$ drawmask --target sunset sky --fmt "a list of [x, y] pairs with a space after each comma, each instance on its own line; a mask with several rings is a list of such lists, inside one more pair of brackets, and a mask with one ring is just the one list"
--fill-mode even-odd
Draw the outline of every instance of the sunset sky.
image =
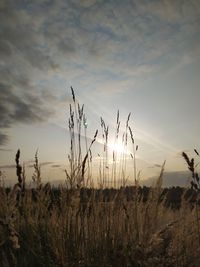
[[[159, 173], [159, 167], [166, 159], [166, 173], [185, 172], [187, 168], [181, 156], [181, 151], [192, 152], [194, 148], [200, 148], [200, 46], [200, 0], [194, 0], [140, 0], [136, 1], [68, 0], [33, 0], [0, 0], [0, 6], [0, 169], [5, 171], [8, 181], [15, 178], [14, 160], [17, 149], [21, 148], [21, 161], [26, 163], [27, 171], [27, 179], [31, 179], [32, 167], [35, 151], [39, 149], [39, 159], [42, 164], [44, 178], [51, 181], [65, 179], [63, 170], [67, 165], [67, 154], [69, 150], [68, 116], [71, 99], [70, 85], [72, 86], [80, 103], [84, 104], [88, 122], [88, 136], [92, 137], [96, 129], [100, 129], [100, 116], [110, 127], [110, 132], [114, 131], [117, 111], [119, 108], [121, 121], [124, 126], [127, 116], [131, 111], [130, 124], [133, 130], [136, 141], [139, 146], [138, 157], [139, 165], [144, 179]], [[93, 156], [97, 158], [98, 151], [94, 147]], [[101, 142], [100, 134], [97, 141]]]

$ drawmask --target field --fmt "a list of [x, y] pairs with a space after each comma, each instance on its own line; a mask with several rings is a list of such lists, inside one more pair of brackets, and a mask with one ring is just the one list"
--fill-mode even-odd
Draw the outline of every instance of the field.
[[[138, 148], [135, 142], [129, 123], [130, 116], [128, 116], [122, 142], [126, 152], [128, 135], [133, 148], [131, 155], [133, 162], [133, 178], [134, 184], [126, 187], [126, 170], [127, 158], [125, 153], [120, 154], [120, 164], [116, 161], [117, 154], [113, 152], [112, 170], [109, 174], [107, 169], [108, 154], [107, 150], [108, 134], [108, 128], [102, 118], [101, 124], [104, 141], [104, 153], [97, 186], [91, 177], [92, 159], [92, 147], [97, 137], [97, 130], [90, 144], [85, 137], [84, 152], [81, 142], [81, 131], [83, 126], [86, 138], [86, 120], [83, 108], [78, 105], [72, 88], [73, 105], [70, 105], [69, 130], [71, 140], [69, 156], [69, 167], [66, 171], [66, 184], [56, 188], [42, 182], [40, 165], [37, 153], [35, 159], [33, 179], [34, 187], [28, 188], [26, 184], [25, 168], [20, 164], [20, 151], [18, 150], [16, 156], [16, 168], [17, 182], [13, 188], [6, 188], [3, 183], [3, 178], [1, 173], [0, 200], [0, 267], [31, 267], [35, 266], [70, 267], [76, 266], [89, 267], [110, 267], [141, 266], [196, 267], [200, 266], [200, 216], [199, 193], [199, 176], [195, 169], [194, 159], [189, 159], [187, 154], [183, 152], [183, 158], [186, 162], [191, 173], [191, 189], [171, 189], [167, 190], [162, 188], [162, 180], [164, 169], [164, 163], [155, 185], [150, 188], [140, 187], [136, 156]], [[120, 120], [118, 112], [116, 123], [116, 141], [119, 137]], [[115, 177], [121, 173], [120, 185]], [[178, 199], [176, 194], [181, 190]]]

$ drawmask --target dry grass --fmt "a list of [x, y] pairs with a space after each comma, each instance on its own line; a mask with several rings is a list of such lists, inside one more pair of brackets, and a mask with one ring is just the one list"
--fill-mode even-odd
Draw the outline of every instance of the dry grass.
[[[111, 169], [108, 169], [108, 149], [109, 128], [101, 118], [101, 132], [103, 140], [103, 156], [101, 161], [98, 188], [94, 189], [92, 177], [92, 147], [97, 137], [98, 131], [95, 132], [92, 141], [88, 144], [87, 133], [87, 122], [83, 107], [78, 104], [72, 88], [73, 103], [70, 107], [69, 129], [71, 139], [69, 157], [69, 167], [66, 171], [66, 187], [53, 188], [48, 184], [42, 184], [39, 160], [36, 152], [35, 159], [33, 181], [36, 186], [32, 189], [26, 188], [25, 177], [25, 169], [20, 166], [20, 150], [16, 155], [16, 172], [18, 181], [12, 189], [6, 189], [2, 182], [3, 178], [1, 173], [0, 199], [1, 203], [0, 210], [0, 266], [4, 267], [61, 266], [65, 267], [80, 266], [88, 267], [103, 266], [107, 267], [112, 266], [118, 267], [133, 266], [165, 266], [172, 267], [191, 266], [195, 267], [200, 266], [199, 212], [198, 197], [195, 203], [195, 208], [192, 208], [190, 203], [183, 196], [180, 209], [173, 210], [166, 207], [161, 199], [163, 189], [161, 188], [164, 163], [156, 185], [151, 188], [146, 201], [141, 198], [136, 162], [136, 155], [138, 147], [135, 143], [133, 134], [129, 124], [130, 115], [128, 116], [124, 132], [122, 136], [122, 143], [125, 151], [130, 138], [133, 150], [130, 156], [133, 161], [133, 186], [130, 191], [132, 198], [128, 198], [126, 183], [127, 153], [118, 154], [113, 150]], [[193, 188], [198, 191], [198, 180], [194, 166], [194, 160], [191, 161], [187, 155], [183, 155], [192, 173], [193, 182], [197, 181], [197, 187]], [[120, 138], [120, 120], [118, 111], [116, 123], [115, 142]], [[81, 134], [85, 135], [84, 144], [81, 143]], [[104, 189], [111, 185], [119, 189]], [[117, 180], [117, 176], [122, 178]]]

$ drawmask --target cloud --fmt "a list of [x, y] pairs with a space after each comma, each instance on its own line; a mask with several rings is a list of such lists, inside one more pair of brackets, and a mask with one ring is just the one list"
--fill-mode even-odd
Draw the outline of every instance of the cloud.
[[[42, 167], [43, 166], [47, 166], [53, 164], [53, 162], [42, 162], [38, 164]], [[34, 164], [30, 164], [29, 166], [28, 164], [28, 168], [33, 168], [34, 166]]]
[[86, 8], [88, 8], [94, 5], [99, 2], [101, 1], [93, 0], [77, 0], [73, 1], [73, 2], [80, 6], [82, 6]]
[[[0, 83], [0, 129], [8, 128], [15, 124], [21, 123], [25, 123], [30, 124], [36, 122], [40, 122], [48, 119], [51, 113], [47, 108], [43, 108], [44, 106], [43, 101], [40, 96], [31, 91], [24, 92], [23, 95], [20, 90], [18, 94], [16, 88], [4, 83]], [[8, 135], [1, 133], [0, 138], [0, 145], [6, 144], [8, 140]]]
[[[48, 100], [41, 96], [44, 91], [40, 86], [39, 87], [41, 78], [50, 70], [55, 68], [56, 63], [52, 61], [48, 50], [42, 47], [42, 40], [41, 35], [37, 33], [36, 29], [32, 26], [30, 17], [27, 12], [21, 7], [20, 3], [16, 3], [15, 1], [1, 1], [0, 12], [1, 16], [0, 49], [0, 54], [1, 58], [0, 63], [0, 131], [4, 131], [6, 127], [7, 129], [18, 123], [30, 124], [46, 120], [54, 113], [48, 106]], [[8, 140], [8, 135], [1, 133], [0, 138], [0, 145], [4, 145]], [[52, 92], [49, 92], [49, 95], [55, 96]], [[39, 81], [36, 80], [38, 77]]]
[[145, 13], [152, 14], [161, 20], [166, 22], [173, 23], [181, 23], [179, 22], [185, 23], [195, 19], [195, 17], [199, 15], [200, 14], [199, 7], [199, 1], [197, 0], [182, 1], [180, 0], [176, 1], [170, 0], [164, 0], [160, 1], [150, 1], [146, 4], [145, 5], [144, 1], [140, 1], [143, 3], [141, 6], [140, 4], [140, 9]]
[[[101, 1], [85, 0], [87, 1], [60, 2], [44, 1], [40, 6], [36, 1], [32, 4], [25, 4], [17, 5], [15, 1], [9, 1], [11, 8], [6, 8], [6, 4], [4, 4], [3, 22], [4, 35], [3, 42], [6, 38], [7, 47], [3, 47], [9, 53], [12, 46], [23, 52], [23, 57], [34, 67], [44, 70], [48, 68], [54, 68], [59, 61], [59, 67], [63, 68], [61, 61], [63, 54], [69, 62], [79, 63], [84, 62], [87, 67], [92, 61], [94, 66], [96, 66], [92, 58], [94, 56], [110, 66], [114, 62], [126, 62], [129, 66], [133, 64], [143, 64], [150, 60], [154, 60], [165, 53], [168, 53], [176, 43], [177, 39], [182, 39], [185, 34], [181, 28], [195, 23], [198, 13], [198, 1], [188, 1], [189, 3], [184, 4], [180, 1], [144, 1], [125, 1], [118, 3]], [[197, 32], [197, 23], [195, 28]], [[14, 27], [17, 25], [21, 27]]]
[[[64, 65], [66, 61], [75, 72], [81, 65], [87, 74], [97, 68], [97, 72], [92, 75], [97, 76], [101, 73], [101, 69], [107, 69], [112, 68], [115, 73], [124, 72], [133, 67], [140, 68], [141, 64], [147, 66], [159, 58], [165, 56], [177, 46], [177, 41], [182, 41], [186, 33], [181, 27], [191, 25], [191, 18], [194, 17], [192, 21], [193, 25], [198, 14], [197, 10], [198, 4], [196, 1], [189, 1], [186, 7], [179, 1], [148, 1], [136, 1], [133, 3], [130, 1], [124, 1], [117, 4], [113, 2], [86, 0], [86, 1], [60, 2], [44, 1], [40, 6], [36, 1], [32, 4], [24, 3], [20, 5], [13, 1], [9, 1], [11, 8], [6, 8], [6, 4], [4, 4], [3, 23], [3, 39], [2, 49], [7, 53], [11, 53], [11, 51], [20, 52], [24, 59], [34, 68], [38, 68], [42, 71], [58, 68], [63, 69], [68, 68]], [[197, 32], [197, 24], [195, 28]]]
[[5, 145], [6, 144], [8, 140], [8, 136], [5, 134], [0, 132], [0, 145]]
[[48, 50], [42, 47], [42, 37], [37, 31], [34, 27], [34, 23], [31, 23], [31, 17], [26, 9], [21, 8], [21, 6], [14, 1], [3, 1], [4, 5], [1, 9], [1, 31], [0, 35], [1, 39], [1, 48], [3, 45], [5, 51], [11, 56], [14, 53], [22, 54], [21, 55], [32, 67], [37, 68], [41, 70], [44, 70], [49, 68], [53, 68], [54, 64], [48, 52]]
[[1, 165], [0, 168], [3, 169], [12, 169], [16, 168], [16, 165], [11, 164], [9, 165]]
[[54, 168], [58, 168], [62, 166], [58, 164], [54, 164], [50, 167]]
[[0, 148], [0, 151], [5, 152], [10, 152], [14, 150], [10, 149], [6, 149]]
[[66, 55], [73, 54], [71, 55], [75, 54], [76, 51], [74, 42], [70, 39], [64, 39], [66, 40], [61, 40], [58, 44], [58, 49], [64, 54], [68, 54]]
[[[53, 163], [55, 162], [42, 162], [38, 164], [42, 167], [50, 165], [52, 165], [52, 167], [59, 167], [61, 166]], [[1, 165], [0, 168], [3, 169], [12, 169], [16, 168], [16, 165], [12, 164], [8, 164], [4, 165]], [[34, 162], [32, 159], [31, 161], [25, 162], [28, 163], [32, 162], [32, 164], [27, 165], [25, 164], [25, 167], [32, 168], [34, 167]]]

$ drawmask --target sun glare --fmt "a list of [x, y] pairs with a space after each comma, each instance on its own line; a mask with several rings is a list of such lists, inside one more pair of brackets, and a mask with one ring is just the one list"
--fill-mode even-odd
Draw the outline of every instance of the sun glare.
[[110, 151], [115, 151], [115, 152], [120, 154], [121, 153], [127, 153], [126, 149], [122, 144], [118, 143], [110, 143], [109, 145], [108, 143], [108, 147], [112, 150]]

